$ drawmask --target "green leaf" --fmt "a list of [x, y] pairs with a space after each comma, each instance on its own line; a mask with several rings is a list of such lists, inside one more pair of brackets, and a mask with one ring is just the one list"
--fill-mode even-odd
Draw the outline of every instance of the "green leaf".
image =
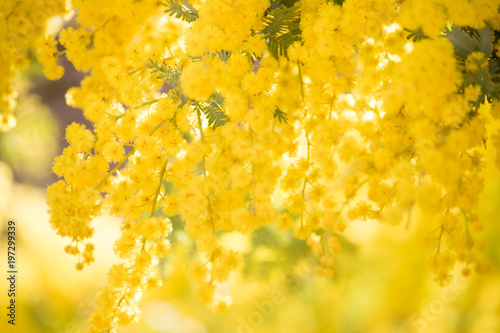
[[168, 85], [174, 86], [178, 85], [178, 82], [181, 75], [182, 69], [176, 65], [175, 64], [175, 68], [173, 68], [173, 69], [169, 67], [168, 66], [167, 71], [165, 74], [166, 81]]
[[232, 52], [230, 51], [220, 50], [222, 51], [218, 51], [217, 54], [221, 60], [227, 63], [227, 62], [231, 56]]
[[299, 16], [298, 6], [294, 6], [289, 8], [278, 8], [271, 10], [267, 16], [262, 19], [266, 27], [261, 31], [265, 34], [272, 35], [276, 35], [281, 33], [285, 33], [293, 24], [297, 20]]
[[488, 25], [487, 24], [484, 28], [477, 31], [478, 35], [479, 46], [479, 50], [483, 53], [489, 58], [491, 55], [493, 48], [493, 41], [494, 37], [492, 31]]
[[295, 5], [297, 1], [293, 0], [278, 0], [274, 1], [271, 1], [270, 7], [266, 10], [265, 15], [262, 19], [265, 28], [259, 33], [264, 35], [269, 50], [275, 58], [279, 58], [279, 56], [283, 56], [287, 57], [287, 48], [294, 42], [300, 40], [301, 31], [299, 25], [299, 20], [300, 16], [299, 7]]
[[275, 36], [271, 35], [267, 37], [267, 39], [268, 47], [271, 53], [277, 58], [280, 56], [287, 56], [287, 50], [290, 45], [297, 40], [291, 33], [286, 33], [286, 34], [279, 36]]
[[181, 108], [186, 104], [190, 102], [188, 98], [184, 95], [183, 95], [178, 87], [170, 91], [172, 95], [171, 95], [173, 99], [179, 102], [178, 108]]
[[279, 118], [277, 119], [281, 122], [285, 122], [283, 123], [288, 124], [287, 121], [288, 120], [287, 117], [288, 117], [286, 113], [282, 111], [277, 107], [276, 108], [274, 112], [274, 118]]
[[[287, 50], [290, 45], [296, 41], [299, 41], [301, 32], [299, 26], [299, 6], [286, 7], [278, 2], [273, 2], [267, 15], [263, 18], [264, 28], [261, 33], [265, 35], [265, 39], [269, 50], [275, 58], [279, 58], [279, 56], [287, 56]], [[278, 7], [273, 7], [273, 5]]]
[[153, 69], [152, 73], [156, 73], [159, 72], [159, 78], [164, 79], [166, 79], [167, 84], [171, 85], [172, 86], [176, 86], [180, 77], [182, 69], [175, 65], [175, 68], [167, 67], [163, 62], [160, 66], [157, 61], [153, 61], [150, 57], [149, 59], [149, 63], [146, 68]]
[[158, 65], [158, 62], [156, 61], [152, 62], [154, 61], [150, 58], [148, 59], [149, 63], [146, 67], [149, 69], [153, 69], [152, 73], [160, 72], [161, 73], [165, 72], [167, 70], [165, 64]]
[[187, 22], [191, 22], [195, 21], [198, 17], [198, 11], [190, 4], [188, 0], [181, 0], [182, 4], [175, 0], [166, 0], [166, 3], [161, 3], [168, 8], [164, 11], [171, 16], [178, 18]]
[[473, 52], [479, 50], [479, 44], [478, 40], [472, 37], [466, 32], [459, 27], [452, 25], [451, 28], [449, 27], [446, 28], [444, 36], [449, 39], [452, 43], [454, 47], [455, 55], [460, 58], [464, 60]]
[[283, 6], [282, 1], [280, 0], [272, 0], [269, 8], [268, 11], [272, 10], [276, 10], [275, 9]]
[[409, 32], [409, 35], [406, 37], [408, 40], [413, 38], [413, 42], [418, 42], [423, 39], [429, 39], [430, 37], [425, 34], [421, 29], [416, 30], [412, 30], [405, 28], [403, 29], [408, 32]]
[[213, 127], [214, 129], [223, 125], [228, 122], [226, 114], [221, 110], [224, 102], [224, 98], [218, 93], [214, 93], [208, 100], [208, 106], [201, 109], [207, 118], [209, 125]]
[[500, 73], [500, 67], [498, 63], [498, 62], [493, 59], [489, 62], [489, 68], [488, 66], [489, 72], [492, 76], [494, 76]]
[[483, 52], [488, 59], [490, 57], [493, 50], [493, 43], [494, 37], [493, 32], [489, 26], [487, 25], [483, 28], [479, 30], [473, 29], [469, 33], [462, 28], [452, 25], [446, 28], [444, 36], [448, 38], [453, 43], [456, 56], [464, 60], [473, 52], [478, 51]]

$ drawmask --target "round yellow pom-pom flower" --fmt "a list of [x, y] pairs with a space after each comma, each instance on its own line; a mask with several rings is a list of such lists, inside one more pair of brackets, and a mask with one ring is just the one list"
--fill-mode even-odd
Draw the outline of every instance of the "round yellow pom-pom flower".
[[203, 62], [198, 62], [190, 65], [184, 70], [181, 79], [181, 87], [184, 94], [189, 98], [200, 101], [208, 98], [211, 94], [215, 92], [215, 82], [213, 77], [211, 77], [211, 67], [207, 64]]

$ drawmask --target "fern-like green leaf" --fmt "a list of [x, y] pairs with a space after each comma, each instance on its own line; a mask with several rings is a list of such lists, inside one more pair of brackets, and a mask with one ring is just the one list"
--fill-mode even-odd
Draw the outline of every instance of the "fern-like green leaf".
[[147, 66], [148, 69], [152, 69], [153, 70], [152, 73], [156, 73], [159, 72], [159, 78], [166, 78], [167, 76], [168, 69], [164, 63], [160, 64], [159, 65], [157, 61], [153, 61], [150, 57], [149, 59], [149, 63]]
[[231, 56], [232, 52], [230, 51], [229, 51], [222, 50], [217, 52], [218, 57], [223, 61], [227, 63], [227, 62]]
[[298, 7], [294, 6], [289, 8], [277, 8], [271, 11], [263, 20], [265, 27], [262, 31], [264, 34], [271, 35], [284, 34], [291, 27], [298, 18], [299, 14]]
[[487, 56], [485, 57], [490, 57], [493, 49], [493, 41], [494, 37], [492, 31], [488, 25], [487, 24], [484, 28], [477, 31], [478, 35], [479, 43], [479, 50]]
[[265, 37], [268, 47], [273, 56], [277, 58], [280, 56], [287, 56], [287, 48], [294, 42], [300, 40], [300, 36], [301, 32], [299, 26], [299, 7], [294, 5], [290, 7], [283, 6], [282, 1], [273, 1], [270, 8], [268, 10], [267, 15], [263, 18], [264, 28], [261, 32]]
[[271, 35], [267, 37], [267, 41], [268, 47], [271, 53], [277, 58], [280, 56], [287, 56], [287, 49], [291, 44], [299, 39], [291, 33], [289, 32], [282, 35], [278, 36]]
[[171, 91], [171, 95], [174, 100], [179, 103], [177, 107], [180, 108], [189, 103], [190, 103], [190, 100], [183, 94], [182, 93], [179, 87], [177, 87]]
[[175, 0], [166, 0], [166, 3], [161, 3], [168, 8], [164, 12], [169, 13], [170, 16], [174, 16], [183, 20], [187, 22], [191, 22], [195, 21], [198, 17], [198, 11], [190, 4], [188, 0], [181, 0], [182, 4]]
[[455, 55], [460, 58], [464, 60], [473, 52], [479, 50], [479, 44], [478, 40], [472, 37], [466, 32], [459, 27], [453, 25], [451, 28], [447, 26], [444, 36], [449, 39], [452, 43], [454, 47]]
[[270, 6], [268, 10], [274, 10], [278, 8], [283, 6], [282, 1], [280, 0], [272, 0], [270, 4]]
[[167, 84], [173, 86], [177, 85], [179, 79], [181, 74], [181, 68], [180, 68], [176, 65], [174, 69], [173, 70], [170, 66], [168, 67], [163, 63], [159, 65], [157, 61], [153, 61], [150, 57], [149, 62], [149, 63], [146, 68], [153, 69], [152, 73], [160, 72], [159, 77], [161, 79], [166, 79]]
[[286, 113], [282, 111], [277, 107], [276, 108], [274, 112], [274, 118], [276, 118], [281, 122], [285, 122], [283, 123], [288, 124], [288, 117]]
[[147, 66], [145, 66], [149, 69], [153, 69], [153, 73], [158, 72], [162, 72], [165, 67], [165, 65], [164, 64], [160, 65], [158, 65], [157, 61], [153, 61], [150, 57], [148, 60], [149, 62]]
[[209, 126], [212, 126], [214, 129], [223, 125], [228, 122], [227, 116], [221, 109], [224, 103], [224, 99], [219, 93], [215, 93], [208, 99], [208, 106], [202, 108], [202, 112], [204, 113], [207, 118]]
[[174, 70], [169, 67], [169, 71], [166, 76], [166, 81], [168, 85], [174, 86], [178, 85], [178, 82], [181, 75], [182, 69], [176, 65], [175, 66]]
[[492, 61], [489, 61], [489, 65], [488, 67], [489, 73], [493, 76], [497, 76], [500, 72], [500, 67], [498, 62], [494, 60], [490, 60]]
[[408, 34], [406, 38], [409, 40], [409, 39], [413, 39], [413, 42], [418, 42], [423, 39], [429, 39], [429, 37], [420, 29], [416, 30], [412, 30], [405, 28], [404, 30], [410, 33]]

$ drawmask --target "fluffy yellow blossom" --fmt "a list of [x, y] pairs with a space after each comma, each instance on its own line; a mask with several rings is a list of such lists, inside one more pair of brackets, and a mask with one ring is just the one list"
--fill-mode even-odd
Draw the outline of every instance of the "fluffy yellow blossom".
[[[451, 282], [457, 264], [465, 276], [485, 269], [477, 208], [485, 185], [483, 172], [490, 149], [500, 146], [500, 134], [492, 134], [489, 124], [499, 120], [498, 84], [494, 72], [494, 45], [499, 27], [498, 0], [414, 0], [276, 1], [258, 0], [168, 1], [125, 1], [113, 3], [93, 0], [66, 2], [77, 18], [58, 33], [45, 34], [44, 25], [48, 17], [64, 13], [63, 1], [49, 11], [38, 1], [5, 2], [1, 12], [9, 13], [0, 23], [8, 38], [1, 38], [0, 58], [7, 64], [0, 69], [0, 130], [13, 129], [16, 94], [9, 80], [27, 63], [26, 51], [34, 49], [48, 79], [58, 79], [64, 74], [57, 57], [63, 53], [76, 69], [85, 73], [84, 79], [66, 93], [67, 104], [83, 110], [83, 114], [92, 124], [92, 131], [76, 123], [67, 127], [65, 137], [69, 145], [55, 160], [52, 171], [62, 179], [47, 188], [50, 223], [58, 235], [70, 238], [64, 251], [77, 257], [76, 269], [82, 269], [94, 260], [93, 219], [102, 214], [112, 214], [123, 220], [120, 236], [112, 247], [120, 262], [109, 269], [108, 282], [98, 294], [96, 312], [90, 317], [90, 332], [116, 331], [117, 327], [136, 322], [140, 315], [139, 302], [144, 291], [158, 289], [163, 283], [158, 266], [186, 248], [185, 267], [194, 298], [217, 313], [226, 313], [233, 302], [221, 289], [239, 267], [243, 257], [221, 240], [232, 231], [249, 236], [268, 227], [309, 247], [315, 272], [327, 278], [336, 277], [339, 254], [350, 249], [346, 234], [354, 220], [400, 225], [418, 232], [423, 247], [427, 243], [428, 267], [439, 286]], [[36, 30], [21, 29], [37, 9], [45, 13]], [[500, 152], [496, 150], [496, 163], [500, 166]], [[463, 44], [452, 34], [461, 34]]]
[[210, 95], [214, 93], [216, 88], [215, 82], [215, 78], [213, 76], [212, 66], [202, 61], [191, 64], [184, 71], [181, 80], [181, 85], [183, 93], [188, 97], [195, 100], [201, 101], [207, 99]]

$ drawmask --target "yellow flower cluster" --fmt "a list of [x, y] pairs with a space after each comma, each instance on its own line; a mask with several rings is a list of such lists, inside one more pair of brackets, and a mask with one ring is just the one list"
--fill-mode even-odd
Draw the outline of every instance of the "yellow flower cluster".
[[[500, 135], [489, 137], [487, 122], [499, 119], [499, 94], [489, 76], [488, 62], [496, 60], [478, 45], [462, 59], [451, 37], [453, 33], [467, 34], [459, 25], [485, 32], [500, 28], [499, 0], [399, 0], [292, 1], [293, 7], [276, 7], [276, 1], [254, 0], [167, 1], [166, 7], [153, 0], [111, 2], [92, 0], [73, 3], [79, 26], [62, 29], [57, 39], [76, 69], [89, 72], [79, 87], [71, 88], [66, 95], [68, 105], [83, 109], [85, 117], [94, 123], [93, 132], [76, 123], [68, 127], [65, 136], [70, 145], [55, 161], [53, 172], [64, 179], [49, 187], [47, 195], [52, 225], [59, 235], [72, 239], [65, 251], [78, 256], [77, 269], [93, 261], [91, 219], [104, 212], [123, 217], [122, 232], [113, 249], [122, 262], [110, 268], [108, 285], [98, 294], [98, 307], [91, 319], [91, 332], [110, 332], [137, 319], [140, 311], [137, 305], [144, 289], [157, 287], [162, 283], [155, 264], [170, 252], [171, 217], [179, 214], [187, 235], [194, 241], [197, 250], [188, 266], [189, 277], [195, 285], [193, 293], [200, 302], [222, 312], [231, 302], [227, 295], [217, 294], [216, 285], [227, 280], [240, 261], [237, 253], [223, 246], [218, 237], [226, 231], [250, 232], [269, 223], [306, 241], [318, 263], [316, 272], [330, 278], [335, 272], [335, 255], [343, 250], [338, 236], [355, 220], [375, 220], [392, 225], [404, 224], [422, 234], [422, 246], [429, 246], [430, 268], [440, 285], [450, 282], [453, 267], [461, 264], [463, 276], [470, 275], [472, 265], [480, 271], [488, 267], [479, 254], [486, 246], [477, 236], [482, 227], [476, 211], [482, 188], [485, 150], [500, 145]], [[45, 74], [54, 80], [62, 74], [56, 63], [56, 41], [50, 36], [39, 44], [39, 59], [46, 65]], [[406, 39], [410, 31], [415, 35], [415, 43]], [[437, 37], [447, 30], [450, 38]], [[193, 23], [181, 22], [171, 14]], [[284, 197], [281, 208], [276, 198]]]

